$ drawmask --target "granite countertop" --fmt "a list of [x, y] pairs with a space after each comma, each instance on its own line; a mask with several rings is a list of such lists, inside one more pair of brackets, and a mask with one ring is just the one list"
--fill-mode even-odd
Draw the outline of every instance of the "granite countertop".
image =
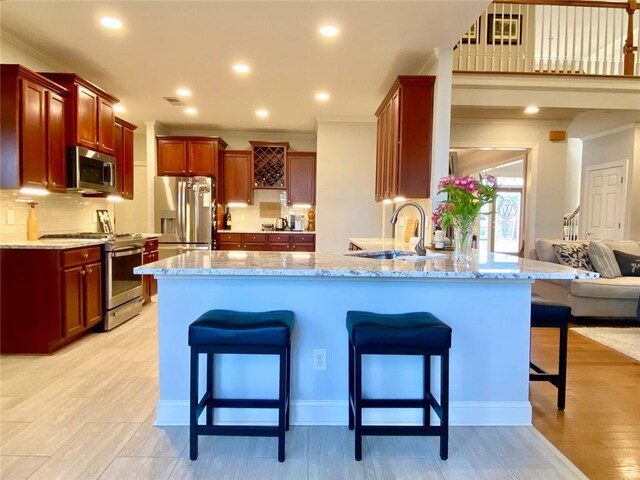
[[87, 239], [59, 239], [37, 240], [30, 241], [28, 240], [4, 240], [0, 239], [0, 249], [69, 249], [85, 247], [104, 244], [106, 240], [95, 239], [91, 240]]
[[256, 230], [244, 229], [242, 230], [217, 230], [217, 233], [250, 233], [273, 234], [306, 234], [315, 235], [316, 232], [302, 231], [280, 230], [266, 231], [260, 230]]
[[484, 279], [561, 279], [598, 278], [598, 273], [578, 270], [554, 264], [498, 254], [490, 254], [480, 258], [476, 252], [470, 266], [455, 265], [449, 253], [429, 252], [427, 257], [413, 257], [408, 260], [396, 259], [382, 260], [358, 257], [365, 252], [326, 253], [217, 251], [192, 251], [135, 268], [134, 272], [140, 274], [154, 274], [158, 276], [254, 276], [339, 277]]

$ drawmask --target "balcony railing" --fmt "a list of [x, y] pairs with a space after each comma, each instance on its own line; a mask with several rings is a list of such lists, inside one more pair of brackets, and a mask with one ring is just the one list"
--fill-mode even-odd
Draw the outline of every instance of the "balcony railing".
[[637, 53], [637, 43], [640, 27], [639, 6], [637, 0], [625, 2], [557, 0], [495, 0], [478, 19], [455, 47], [454, 69], [458, 71], [545, 73], [640, 76], [640, 57]]

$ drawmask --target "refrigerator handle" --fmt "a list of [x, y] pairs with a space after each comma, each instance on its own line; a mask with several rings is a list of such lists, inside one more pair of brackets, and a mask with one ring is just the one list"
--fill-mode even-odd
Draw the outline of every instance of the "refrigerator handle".
[[200, 241], [198, 233], [199, 233], [199, 228], [201, 219], [200, 218], [200, 192], [199, 188], [194, 188], [194, 211], [195, 217], [194, 219], [193, 232], [194, 233], [193, 237], [196, 243], [199, 243]]
[[188, 235], [187, 228], [190, 228], [191, 223], [187, 217], [188, 213], [188, 197], [187, 199], [188, 191], [187, 193], [188, 182], [183, 180], [182, 185], [182, 191], [183, 201], [182, 205], [183, 211], [182, 216], [183, 214], [183, 228], [181, 242], [188, 242]]
[[184, 205], [183, 188], [183, 184], [182, 180], [178, 180], [177, 190], [178, 196], [177, 206], [178, 228], [178, 241], [183, 242], [184, 240], [184, 220], [183, 211]]

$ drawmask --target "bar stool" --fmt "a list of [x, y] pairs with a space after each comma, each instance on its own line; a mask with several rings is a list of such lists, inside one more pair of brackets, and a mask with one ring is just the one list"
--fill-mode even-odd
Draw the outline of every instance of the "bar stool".
[[[440, 458], [445, 461], [448, 456], [449, 396], [449, 353], [452, 331], [450, 327], [429, 313], [380, 314], [358, 311], [347, 311], [346, 325], [349, 335], [349, 430], [355, 429], [355, 459], [359, 462], [362, 458], [362, 435], [395, 435], [440, 436]], [[423, 355], [423, 394], [421, 399], [414, 399], [362, 398], [362, 355]], [[423, 408], [423, 424], [419, 426], [394, 426], [362, 425], [362, 408]], [[441, 356], [440, 383], [441, 387], [440, 404], [436, 400], [430, 390], [431, 376], [431, 356]], [[430, 422], [430, 411], [431, 407], [440, 419], [440, 426], [432, 426]]]
[[571, 313], [570, 307], [564, 304], [558, 302], [554, 302], [534, 295], [531, 302], [531, 328], [558, 328], [560, 334], [559, 339], [558, 374], [551, 374], [546, 371], [537, 365], [530, 361], [530, 369], [535, 372], [530, 374], [530, 381], [544, 381], [549, 382], [558, 388], [557, 407], [560, 411], [565, 409], [566, 389], [567, 351], [568, 325]]
[[[190, 460], [196, 460], [198, 455], [198, 435], [230, 435], [278, 437], [278, 461], [285, 462], [285, 430], [289, 430], [290, 364], [290, 341], [294, 325], [294, 316], [292, 311], [242, 312], [226, 310], [212, 310], [205, 313], [189, 326], [189, 344], [191, 348], [190, 373]], [[215, 398], [213, 378], [215, 354], [259, 354], [279, 356], [279, 399], [249, 399]], [[214, 425], [214, 408], [277, 408], [279, 413], [277, 426], [228, 426]], [[198, 394], [199, 362], [199, 354], [206, 354], [206, 391], [200, 399]], [[199, 425], [197, 419], [206, 407], [206, 425]]]

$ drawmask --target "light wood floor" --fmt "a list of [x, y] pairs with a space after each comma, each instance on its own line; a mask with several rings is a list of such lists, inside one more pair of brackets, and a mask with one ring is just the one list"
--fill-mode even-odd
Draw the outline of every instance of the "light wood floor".
[[[533, 425], [592, 480], [623, 480], [640, 479], [640, 363], [570, 331], [568, 341], [568, 382], [566, 408], [563, 413], [556, 409], [557, 390], [548, 383], [536, 382], [531, 384], [531, 400], [533, 407]], [[532, 358], [550, 371], [557, 371], [557, 329], [534, 329], [532, 336]]]
[[[504, 480], [525, 479], [538, 480], [582, 478], [533, 427], [451, 427], [450, 458], [445, 463], [438, 458], [438, 439], [413, 437], [367, 437], [363, 445], [363, 462], [353, 461], [353, 434], [345, 427], [292, 427], [287, 437], [287, 460], [282, 465], [276, 461], [276, 439], [237, 437], [201, 437], [199, 459], [192, 463], [188, 458], [188, 427], [152, 427], [157, 396], [157, 350], [156, 305], [146, 308], [141, 316], [111, 332], [93, 335], [52, 356], [5, 356], [0, 358], [0, 479], [66, 480], [79, 479], [155, 480], [170, 479], [293, 479], [361, 480], [366, 479], [471, 479]], [[572, 397], [568, 405], [575, 408]]]

